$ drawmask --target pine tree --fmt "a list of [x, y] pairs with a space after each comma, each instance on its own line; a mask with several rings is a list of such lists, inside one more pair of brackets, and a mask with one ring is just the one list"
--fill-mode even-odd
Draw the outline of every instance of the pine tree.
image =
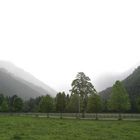
[[21, 112], [23, 108], [23, 100], [19, 97], [18, 96], [14, 98], [13, 103], [13, 111], [16, 112]]
[[63, 93], [59, 92], [56, 96], [56, 111], [59, 112], [60, 112], [60, 118], [62, 118], [62, 114], [65, 110], [66, 104], [66, 99], [65, 92], [61, 92]]

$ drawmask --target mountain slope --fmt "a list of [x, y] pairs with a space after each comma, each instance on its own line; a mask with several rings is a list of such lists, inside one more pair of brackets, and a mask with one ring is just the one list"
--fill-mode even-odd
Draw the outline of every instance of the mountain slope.
[[14, 77], [19, 79], [23, 81], [22, 82], [26, 84], [28, 82], [32, 84], [30, 85], [33, 89], [34, 86], [39, 87], [40, 87], [39, 90], [40, 92], [40, 89], [48, 93], [53, 96], [56, 95], [57, 92], [53, 89], [39, 80], [34, 77], [34, 76], [20, 68], [19, 68], [13, 64], [9, 62], [5, 61], [0, 61], [0, 68], [3, 68], [7, 70], [7, 72], [11, 73]]
[[31, 97], [35, 97], [40, 96], [44, 94], [50, 94], [48, 93], [43, 89], [26, 81], [14, 76], [10, 73], [9, 73], [4, 69], [0, 69], [0, 93], [4, 94], [6, 96], [12, 96], [16, 94], [17, 95], [23, 98], [24, 99], [29, 99]]
[[[140, 66], [134, 70], [132, 74], [129, 75], [126, 79], [122, 80], [122, 82], [128, 93], [131, 101], [132, 109], [132, 110], [136, 110], [136, 101], [139, 96], [140, 98]], [[108, 99], [111, 93], [112, 89], [112, 87], [110, 87], [105, 90], [101, 92], [100, 93], [100, 94], [103, 99]]]
[[134, 70], [134, 67], [131, 68], [124, 72], [120, 73], [118, 71], [118, 73], [116, 72], [112, 73], [110, 72], [106, 72], [100, 75], [98, 78], [94, 79], [95, 86], [97, 90], [98, 91], [102, 91], [106, 89], [108, 87], [112, 86], [115, 82], [116, 80], [120, 80], [120, 81], [124, 79], [130, 75]]

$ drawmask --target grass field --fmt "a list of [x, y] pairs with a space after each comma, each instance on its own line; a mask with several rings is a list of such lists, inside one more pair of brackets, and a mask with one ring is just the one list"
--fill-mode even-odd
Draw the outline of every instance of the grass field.
[[50, 119], [46, 118], [32, 117], [28, 117], [4, 116], [0, 116], [0, 140], [140, 140], [140, 121], [102, 121], [86, 120], [66, 119], [54, 119], [50, 118]]

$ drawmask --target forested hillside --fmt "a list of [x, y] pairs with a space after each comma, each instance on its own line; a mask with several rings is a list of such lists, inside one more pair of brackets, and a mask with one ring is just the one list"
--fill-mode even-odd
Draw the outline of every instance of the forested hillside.
[[[122, 83], [126, 89], [128, 93], [130, 98], [132, 111], [136, 111], [137, 110], [136, 103], [137, 105], [137, 100], [139, 100], [140, 94], [140, 65], [138, 68], [134, 70], [134, 72], [125, 79], [122, 81]], [[100, 93], [101, 97], [105, 100], [108, 99], [111, 93], [112, 89], [112, 87], [110, 87], [105, 90], [101, 92]]]

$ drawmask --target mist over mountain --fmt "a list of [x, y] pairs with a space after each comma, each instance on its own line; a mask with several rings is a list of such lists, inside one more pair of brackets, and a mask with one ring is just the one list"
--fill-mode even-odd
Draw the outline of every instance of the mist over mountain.
[[[12, 95], [16, 94], [24, 98], [27, 98], [34, 97], [46, 94], [50, 94], [51, 96], [55, 96], [57, 92], [53, 89], [39, 80], [29, 73], [20, 68], [19, 68], [12, 63], [7, 61], [0, 61], [0, 92], [7, 95]], [[111, 88], [106, 88], [108, 87], [112, 87], [116, 80], [124, 81], [126, 81], [122, 79], [127, 79], [128, 76], [132, 73], [135, 68], [134, 67], [123, 73], [109, 73], [103, 74], [99, 77], [94, 80], [95, 86], [98, 92], [102, 93], [104, 94], [100, 94], [104, 97], [108, 97], [109, 93], [110, 95]], [[100, 92], [101, 91], [103, 92]]]
[[112, 73], [106, 73], [101, 75], [97, 78], [94, 80], [95, 86], [98, 92], [100, 92], [104, 90], [109, 87], [113, 86], [113, 84], [114, 84], [116, 80], [120, 80], [121, 81], [125, 79], [127, 77], [133, 72], [135, 68], [133, 66], [132, 68], [122, 73], [116, 73], [110, 72]]
[[50, 87], [37, 79], [33, 76], [27, 72], [17, 67], [13, 64], [9, 62], [4, 61], [0, 61], [0, 92], [2, 92], [2, 93], [10, 96], [11, 95], [17, 94], [18, 95], [21, 97], [26, 98], [34, 97], [46, 94], [51, 94], [49, 95], [54, 96], [56, 93], [57, 92]]
[[[126, 89], [129, 95], [132, 107], [132, 110], [136, 110], [136, 101], [139, 96], [140, 98], [140, 66], [138, 67], [128, 76], [126, 78], [122, 80], [122, 83]], [[108, 99], [110, 96], [112, 89], [112, 87], [110, 87], [106, 89], [101, 92], [100, 93], [101, 97], [104, 99]], [[118, 78], [117, 80], [119, 80]]]

